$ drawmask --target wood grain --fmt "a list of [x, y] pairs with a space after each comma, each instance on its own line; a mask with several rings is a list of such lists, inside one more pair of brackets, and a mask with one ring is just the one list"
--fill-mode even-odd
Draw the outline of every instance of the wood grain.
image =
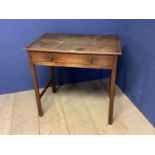
[[[33, 90], [10, 94], [0, 95], [0, 134], [21, 134], [19, 135], [28, 134], [49, 134], [53, 135], [57, 134], [61, 135], [72, 134], [99, 134], [106, 135], [127, 134], [125, 135], [134, 134], [138, 134], [142, 135], [149, 134], [155, 135], [155, 129], [135, 106], [121, 90], [116, 86], [115, 102], [114, 111], [114, 120], [113, 125], [107, 125], [108, 101], [108, 79], [103, 80], [98, 80], [78, 83], [74, 85], [65, 85], [59, 88], [56, 94], [52, 93], [52, 89], [50, 87], [45, 94], [42, 99], [43, 104], [44, 116], [42, 117], [38, 117], [37, 112], [34, 94]], [[72, 88], [74, 88], [72, 93]]]
[[0, 95], [0, 134], [1, 134], [5, 135], [10, 134], [12, 120], [13, 108], [15, 101], [15, 93], [10, 94]]
[[63, 111], [61, 106], [59, 93], [54, 93], [53, 95], [51, 88], [49, 88], [46, 93], [45, 95], [42, 99], [44, 114], [44, 116], [43, 117], [39, 117], [40, 130], [40, 134], [46, 134], [44, 135], [51, 134], [56, 135], [60, 134], [59, 135], [63, 134], [64, 135], [69, 134]]
[[38, 116], [36, 107], [35, 98], [33, 91], [25, 91], [17, 93], [16, 94], [16, 100], [14, 106], [12, 118], [11, 134], [16, 134], [14, 135], [23, 134], [39, 134], [39, 129]]
[[107, 92], [106, 85], [102, 83], [102, 84], [98, 82], [94, 81], [92, 81], [90, 85], [90, 82], [86, 82], [80, 83], [77, 84], [78, 88], [78, 93], [80, 94], [81, 98], [86, 106], [91, 117], [93, 122], [94, 122], [97, 129], [100, 135], [101, 134], [105, 134], [105, 132], [104, 131], [108, 124], [108, 114], [109, 102], [109, 98], [107, 94]]
[[65, 116], [66, 121], [68, 128], [70, 134], [83, 134], [81, 135], [88, 134], [98, 134], [98, 132], [95, 125], [92, 121], [92, 120], [87, 110], [83, 101], [82, 99], [81, 101], [81, 95], [80, 97], [79, 91], [76, 86], [76, 85], [65, 85], [61, 87], [60, 87], [59, 91], [60, 95], [60, 100], [62, 104], [62, 106]]
[[120, 43], [120, 39], [118, 35], [83, 35], [63, 34], [47, 34], [49, 33], [45, 34], [25, 48], [26, 51], [40, 51], [45, 52], [43, 51], [50, 52], [65, 53], [84, 54], [99, 54], [116, 55], [120, 55], [121, 53]]
[[[40, 98], [39, 94], [37, 77], [36, 72], [35, 65], [40, 65], [51, 66], [53, 74], [54, 76], [54, 71], [53, 66], [70, 67], [86, 68], [107, 69], [112, 69], [112, 75], [110, 89], [109, 115], [109, 119], [108, 123], [112, 125], [113, 115], [114, 100], [115, 88], [114, 90], [115, 85], [115, 81], [117, 62], [117, 57], [121, 54], [120, 39], [118, 35], [88, 35], [54, 34], [45, 34], [25, 48], [28, 53], [30, 66], [31, 70], [33, 83], [36, 96], [37, 105], [39, 116], [43, 115]], [[53, 84], [53, 92], [56, 92], [55, 86], [55, 82], [51, 84]]]
[[77, 54], [66, 54], [42, 52], [29, 52], [29, 56], [31, 60], [34, 64], [50, 66], [57, 66], [76, 67], [89, 68], [93, 68], [112, 69], [113, 63], [113, 56], [99, 55]]

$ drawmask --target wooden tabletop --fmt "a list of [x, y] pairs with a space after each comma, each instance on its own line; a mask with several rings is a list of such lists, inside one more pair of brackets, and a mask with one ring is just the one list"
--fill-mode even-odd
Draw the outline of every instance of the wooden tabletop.
[[66, 53], [85, 54], [97, 54], [116, 55], [121, 55], [120, 39], [118, 35], [83, 35], [63, 34], [50, 34], [46, 33], [38, 39], [25, 48], [26, 51], [38, 51], [47, 52]]

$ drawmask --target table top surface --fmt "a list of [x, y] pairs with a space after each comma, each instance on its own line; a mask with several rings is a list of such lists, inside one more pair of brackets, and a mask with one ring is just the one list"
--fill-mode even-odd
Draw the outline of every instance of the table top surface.
[[118, 35], [85, 35], [61, 34], [51, 34], [47, 33], [43, 35], [38, 39], [25, 48], [26, 51], [30, 51], [39, 52], [37, 51], [46, 52], [66, 53], [85, 54], [96, 54], [115, 55], [121, 55], [121, 52], [120, 39]]

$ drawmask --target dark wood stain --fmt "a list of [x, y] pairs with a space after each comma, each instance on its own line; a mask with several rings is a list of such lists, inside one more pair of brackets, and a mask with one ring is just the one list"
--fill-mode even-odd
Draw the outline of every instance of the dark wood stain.
[[[121, 55], [120, 40], [119, 35], [77, 35], [55, 34], [50, 34], [46, 33], [38, 39], [25, 48], [28, 53], [33, 83], [36, 97], [38, 112], [39, 116], [43, 116], [43, 113], [41, 103], [41, 98], [44, 94], [49, 86], [52, 85], [52, 91], [56, 93], [56, 86], [55, 79], [54, 66], [71, 67], [91, 68], [102, 69], [111, 69], [111, 74], [109, 90], [109, 95], [110, 99], [109, 104], [109, 113], [108, 124], [112, 124], [113, 120], [114, 99], [115, 91], [115, 83], [117, 63], [118, 56]], [[51, 66], [51, 74], [50, 72], [51, 79], [43, 91], [39, 94], [39, 89], [36, 71], [35, 65], [40, 65]]]

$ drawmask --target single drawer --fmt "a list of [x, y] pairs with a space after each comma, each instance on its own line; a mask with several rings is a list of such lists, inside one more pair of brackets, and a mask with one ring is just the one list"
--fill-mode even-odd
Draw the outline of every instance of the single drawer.
[[113, 56], [97, 55], [79, 54], [70, 54], [58, 53], [40, 52], [29, 52], [29, 55], [32, 61], [33, 62], [37, 64], [59, 66], [76, 67], [96, 68], [105, 68], [109, 69], [112, 68], [113, 60]]

